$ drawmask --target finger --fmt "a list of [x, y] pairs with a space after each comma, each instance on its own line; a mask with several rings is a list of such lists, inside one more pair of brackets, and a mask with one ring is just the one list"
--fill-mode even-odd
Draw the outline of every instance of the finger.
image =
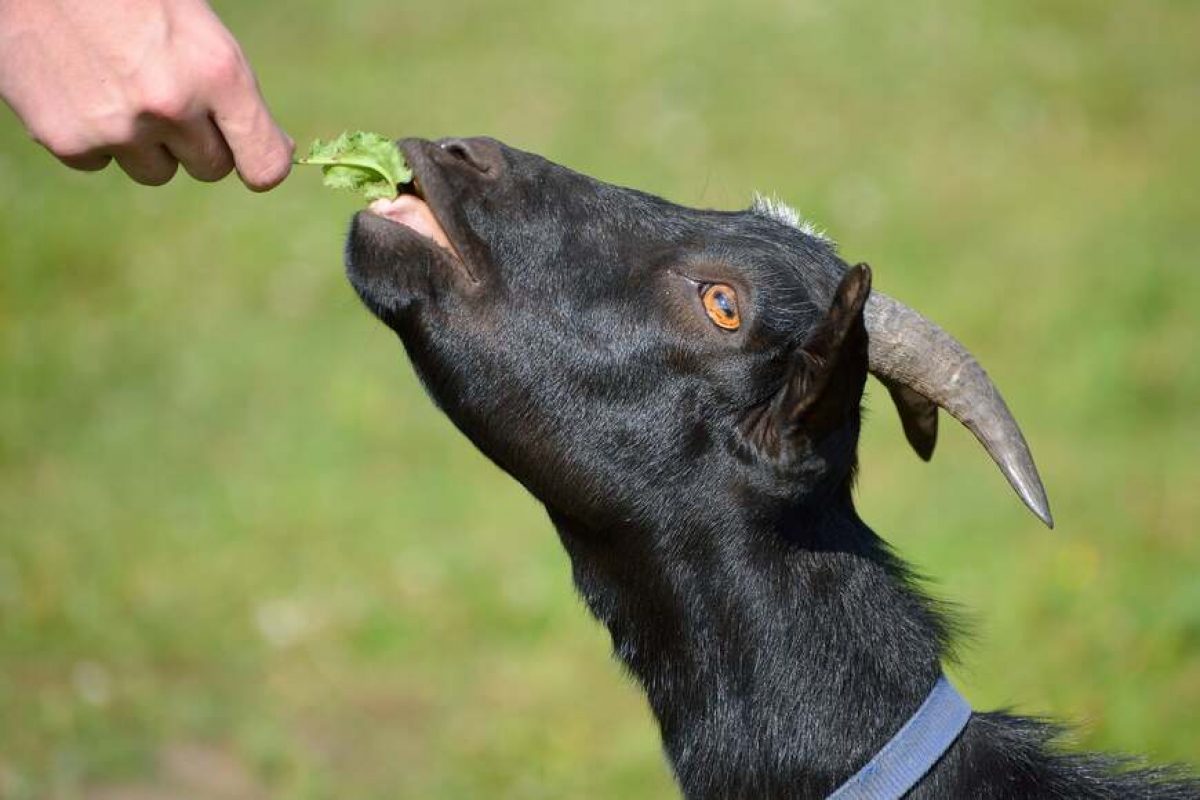
[[157, 186], [167, 183], [174, 175], [178, 167], [178, 162], [163, 145], [156, 143], [146, 143], [119, 148], [115, 151], [114, 156], [121, 168], [135, 181], [144, 185]]
[[68, 125], [58, 125], [51, 128], [51, 132], [31, 131], [33, 138], [63, 164], [73, 169], [85, 171], [97, 171], [106, 167], [112, 159], [109, 149], [104, 142], [97, 141], [94, 137], [86, 137], [77, 132], [64, 132]]
[[171, 155], [178, 160], [192, 177], [200, 181], [213, 182], [224, 178], [234, 168], [234, 157], [223, 137], [211, 119], [206, 116], [189, 120], [175, 127], [164, 136], [164, 144]]
[[112, 161], [112, 156], [98, 152], [77, 155], [63, 156], [57, 156], [63, 164], [73, 169], [84, 171], [98, 171], [103, 169]]
[[244, 83], [239, 91], [226, 92], [214, 103], [213, 118], [233, 155], [239, 176], [248, 187], [256, 191], [264, 191], [274, 187], [284, 180], [290, 171], [294, 143], [279, 127], [272, 118], [247, 67], [248, 83]]

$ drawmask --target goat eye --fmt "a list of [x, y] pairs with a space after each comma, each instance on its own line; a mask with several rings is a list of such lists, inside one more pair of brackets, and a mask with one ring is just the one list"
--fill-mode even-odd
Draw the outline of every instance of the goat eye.
[[722, 329], [732, 331], [739, 329], [741, 324], [740, 315], [738, 308], [736, 291], [731, 286], [724, 284], [710, 284], [701, 287], [701, 298], [706, 314], [713, 323]]

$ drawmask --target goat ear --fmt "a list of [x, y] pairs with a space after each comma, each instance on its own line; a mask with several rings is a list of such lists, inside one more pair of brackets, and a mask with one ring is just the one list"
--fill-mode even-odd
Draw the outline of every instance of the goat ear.
[[810, 442], [843, 425], [859, 406], [868, 368], [868, 338], [863, 318], [863, 308], [870, 292], [871, 272], [867, 264], [858, 264], [846, 273], [836, 291], [828, 311], [794, 355], [784, 384], [768, 403], [754, 412], [747, 420], [744, 432], [762, 452], [775, 456], [782, 455], [797, 438], [807, 438]]

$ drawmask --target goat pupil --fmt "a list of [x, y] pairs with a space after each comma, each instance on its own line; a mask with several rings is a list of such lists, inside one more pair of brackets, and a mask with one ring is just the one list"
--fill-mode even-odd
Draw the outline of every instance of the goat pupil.
[[733, 312], [732, 305], [727, 294], [723, 292], [718, 292], [715, 297], [716, 302], [722, 314], [726, 317], [733, 317]]

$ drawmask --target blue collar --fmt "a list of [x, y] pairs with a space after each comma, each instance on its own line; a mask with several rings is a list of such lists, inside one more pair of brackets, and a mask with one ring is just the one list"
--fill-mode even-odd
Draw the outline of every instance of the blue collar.
[[898, 800], [930, 771], [934, 765], [958, 738], [972, 715], [971, 706], [942, 675], [938, 680], [923, 703], [884, 747], [859, 771], [829, 796], [826, 800]]

